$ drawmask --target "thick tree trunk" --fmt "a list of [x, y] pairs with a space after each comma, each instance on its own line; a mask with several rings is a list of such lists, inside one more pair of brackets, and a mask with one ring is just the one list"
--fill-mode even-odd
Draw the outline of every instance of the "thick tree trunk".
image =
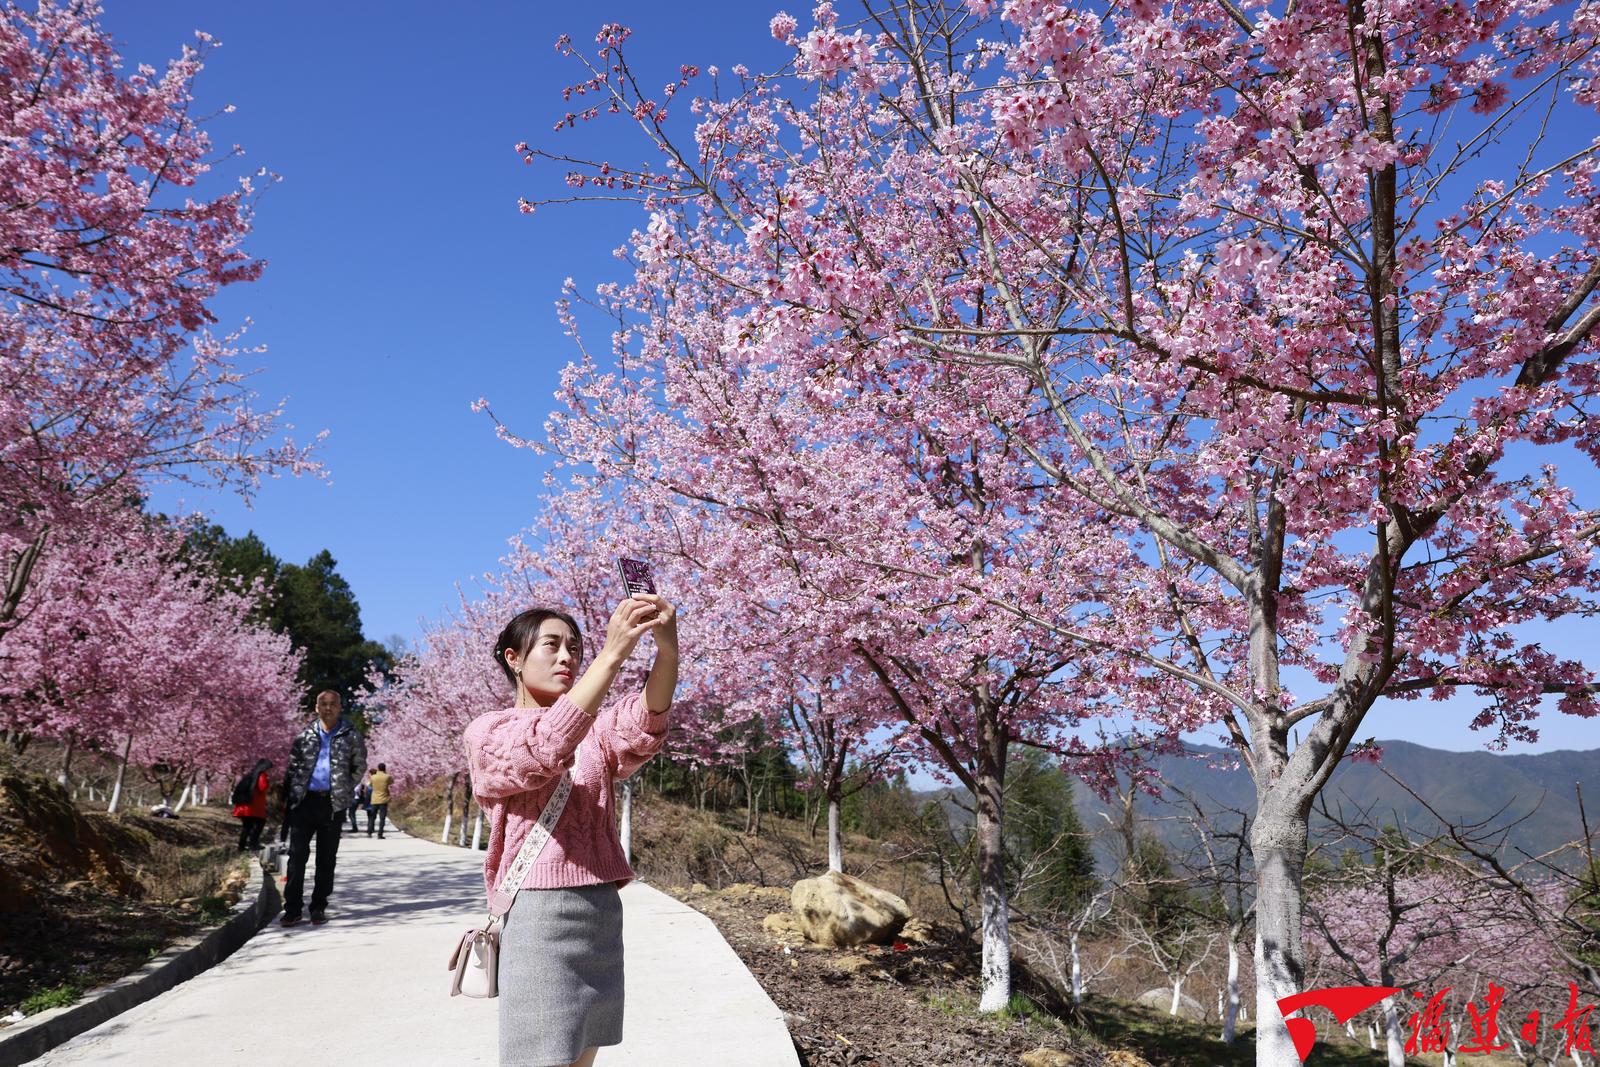
[[117, 812], [123, 789], [133, 738], [130, 731], [119, 764], [117, 774], [108, 806], [107, 812], [113, 815]]
[[978, 697], [979, 735], [975, 801], [982, 932], [980, 1013], [995, 1013], [1009, 1006], [1011, 991], [1011, 959], [1009, 935], [1009, 905], [1005, 880], [1003, 846], [1003, 792], [1006, 746], [1003, 730], [986, 695]]
[[1228, 965], [1226, 993], [1227, 997], [1221, 1041], [1226, 1044], [1231, 1044], [1235, 1038], [1240, 1004], [1238, 931], [1233, 929], [1230, 933], [1228, 949]]
[[1307, 848], [1307, 825], [1305, 815], [1274, 801], [1258, 804], [1259, 811], [1251, 833], [1252, 853], [1257, 873], [1258, 889], [1256, 912], [1255, 962], [1257, 993], [1256, 1062], [1259, 1067], [1297, 1067], [1301, 1062], [1277, 1006], [1277, 1001], [1302, 991], [1304, 968], [1302, 936], [1302, 877]]
[[471, 849], [475, 851], [480, 849], [482, 841], [483, 813], [481, 806], [477, 806], [473, 826], [471, 842]]
[[620, 818], [619, 838], [625, 860], [632, 864], [631, 843], [633, 816], [633, 783], [631, 779], [626, 779], [621, 783]]
[[1404, 1041], [1398, 1011], [1393, 997], [1387, 997], [1381, 1002], [1385, 1026], [1386, 1046], [1386, 1056], [1389, 1067], [1405, 1067]]
[[209, 776], [204, 783], [200, 803], [201, 806], [209, 806]]
[[840, 804], [836, 798], [828, 798], [828, 845], [829, 871], [843, 873], [842, 850], [842, 843], [840, 827]]
[[1173, 985], [1172, 997], [1169, 1009], [1169, 1016], [1177, 1016], [1181, 1005], [1181, 988], [1183, 979], [1181, 976], [1174, 978]]
[[174, 814], [181, 812], [186, 805], [193, 791], [194, 787], [192, 782], [186, 784], [180, 794], [176, 805], [172, 807]]

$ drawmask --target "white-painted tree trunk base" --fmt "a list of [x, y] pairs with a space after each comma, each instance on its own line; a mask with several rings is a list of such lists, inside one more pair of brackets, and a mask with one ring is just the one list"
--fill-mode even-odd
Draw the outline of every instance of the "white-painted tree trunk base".
[[1002, 886], [984, 885], [981, 892], [982, 900], [981, 996], [979, 1006], [980, 1013], [995, 1013], [1009, 1007], [1011, 990], [1009, 923], [1008, 909]]
[[452, 814], [447, 812], [439, 842], [448, 844], [450, 831], [452, 826]]
[[1381, 1002], [1385, 1027], [1386, 1057], [1389, 1067], [1405, 1067], [1405, 1058], [1404, 1045], [1398, 1011], [1392, 996], [1386, 998]]
[[633, 784], [631, 779], [625, 779], [621, 784], [619, 840], [625, 861], [632, 864], [631, 843], [633, 816]]
[[475, 816], [471, 841], [471, 849], [475, 851], [480, 849], [482, 837], [483, 816], [482, 809], [478, 808]]
[[108, 814], [116, 814], [123, 790], [126, 771], [133, 741], [131, 733], [125, 744], [124, 751], [119, 763], [117, 775], [108, 805]]
[[[1221, 1040], [1226, 1044], [1230, 1044], [1235, 1040], [1240, 1010], [1239, 967], [1240, 956], [1236, 940], [1230, 940], [1228, 948], [1228, 966], [1226, 990], [1226, 1006]], [[1219, 991], [1219, 1011], [1223, 994]]]
[[843, 873], [842, 856], [842, 842], [840, 830], [840, 804], [835, 800], [830, 799], [828, 803], [828, 839], [829, 871]]

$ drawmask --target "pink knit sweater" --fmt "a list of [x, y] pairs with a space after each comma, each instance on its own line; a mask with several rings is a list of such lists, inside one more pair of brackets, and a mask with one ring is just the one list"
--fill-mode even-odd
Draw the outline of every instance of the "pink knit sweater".
[[570, 768], [574, 785], [552, 836], [520, 888], [562, 888], [616, 882], [620, 888], [634, 877], [621, 849], [615, 823], [612, 782], [630, 776], [662, 748], [668, 728], [668, 712], [651, 713], [641, 692], [604, 709], [592, 718], [563, 694], [551, 708], [514, 708], [481, 715], [466, 728], [465, 741], [474, 794], [486, 816], [490, 831], [484, 871], [491, 902], [497, 897], [496, 888], [565, 770]]

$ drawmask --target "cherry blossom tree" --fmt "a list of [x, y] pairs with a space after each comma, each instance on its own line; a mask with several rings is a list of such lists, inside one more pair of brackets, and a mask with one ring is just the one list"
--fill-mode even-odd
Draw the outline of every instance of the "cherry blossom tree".
[[[984, 626], [1008, 615], [1139, 714], [1172, 729], [1219, 722], [1258, 785], [1253, 825], [1259, 1063], [1299, 1062], [1273, 1005], [1303, 984], [1301, 892], [1309, 807], [1378, 700], [1476, 690], [1486, 702], [1474, 725], [1525, 740], [1547, 694], [1571, 714], [1595, 713], [1593, 672], [1522, 637], [1522, 626], [1594, 605], [1596, 514], [1565, 484], [1559, 463], [1600, 453], [1593, 417], [1600, 217], [1595, 200], [1596, 6], [1534, 2], [1396, 7], [1381, 0], [1282, 5], [1210, 0], [1088, 8], [1045, 0], [944, 4], [867, 5], [857, 27], [822, 3], [804, 36], [793, 17], [774, 18], [773, 35], [795, 48], [791, 80], [747, 75], [682, 105], [693, 67], [654, 97], [623, 57], [627, 31], [607, 26], [567, 127], [612, 111], [635, 123], [660, 157], [651, 166], [577, 165], [568, 198], [637, 196], [650, 221], [629, 245], [637, 279], [617, 300], [633, 317], [618, 344], [635, 349], [616, 376], [568, 397], [578, 423], [627, 432], [617, 465], [633, 474], [694, 456], [676, 490], [760, 527], [772, 553], [828, 547], [863, 570], [943, 584], [946, 602]], [[925, 449], [924, 467], [1006, 494], [991, 516], [1028, 516], [1035, 558], [1072, 559], [1071, 573], [1011, 582], [961, 555], [910, 557], [899, 530], [944, 532], [929, 500], [879, 472], [921, 432], [946, 446]], [[668, 111], [692, 112], [694, 137], [679, 138]], [[985, 528], [970, 543], [1008, 544]]]
[[[295, 728], [300, 695], [296, 677], [300, 659], [288, 639], [256, 621], [253, 591], [225, 587], [214, 574], [183, 559], [181, 533], [166, 523], [126, 511], [101, 527], [104, 539], [93, 544], [63, 543], [38, 566], [35, 591], [0, 651], [0, 721], [14, 735], [52, 737], [68, 744], [58, 780], [66, 784], [75, 745], [120, 751], [119, 787], [129, 763], [153, 769], [165, 800], [171, 801], [175, 790], [216, 774], [225, 774], [264, 755], [281, 763]], [[120, 787], [111, 798], [112, 811], [120, 804]]]
[[290, 444], [262, 448], [280, 412], [255, 410], [237, 358], [245, 352], [238, 334], [214, 336], [210, 301], [226, 285], [256, 278], [263, 265], [243, 251], [261, 172], [230, 191], [206, 199], [196, 191], [212, 165], [212, 144], [194, 107], [193, 86], [212, 41], [203, 33], [161, 72], [144, 64], [127, 73], [93, 3], [41, 4], [7, 6], [0, 14], [0, 136], [0, 187], [6, 188], [6, 209], [0, 212], [0, 510], [0, 638], [9, 632], [47, 545], [87, 540], [151, 478], [160, 476], [251, 489], [262, 473], [311, 468], [307, 452]]

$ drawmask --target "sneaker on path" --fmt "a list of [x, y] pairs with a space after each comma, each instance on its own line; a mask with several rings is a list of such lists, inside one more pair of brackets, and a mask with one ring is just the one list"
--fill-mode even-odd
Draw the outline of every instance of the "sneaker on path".
[[302, 920], [301, 915], [292, 915], [285, 913], [280, 920], [280, 925], [287, 927], [299, 924]]
[[310, 915], [310, 920], [312, 925], [322, 925], [327, 923], [328, 919], [325, 912], [313, 911]]

